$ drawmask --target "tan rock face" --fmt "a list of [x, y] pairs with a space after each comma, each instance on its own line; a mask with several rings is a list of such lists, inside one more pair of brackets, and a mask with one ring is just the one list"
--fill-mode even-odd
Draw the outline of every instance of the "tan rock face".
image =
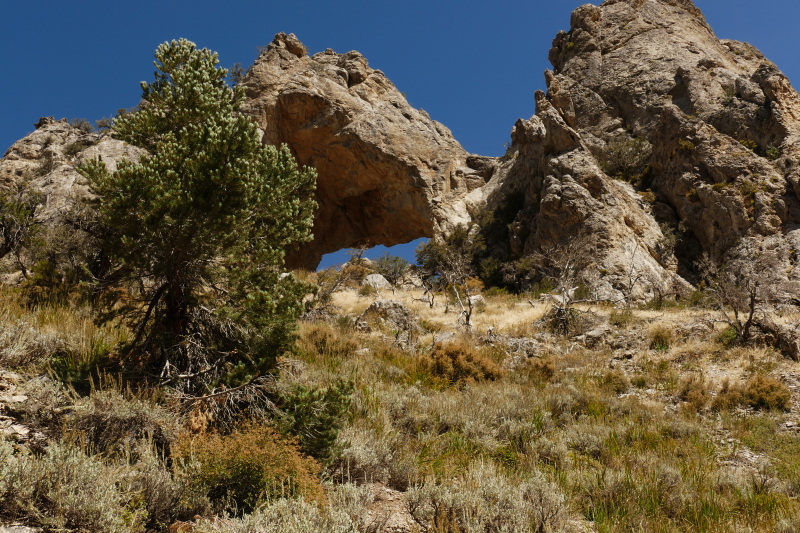
[[127, 158], [135, 161], [146, 152], [140, 149], [106, 135], [84, 132], [69, 125], [65, 118], [57, 122], [51, 117], [44, 117], [35, 125], [37, 129], [11, 146], [0, 160], [0, 188], [8, 187], [14, 184], [27, 184], [34, 189], [45, 193], [46, 205], [43, 215], [50, 215], [63, 208], [70, 198], [88, 195], [88, 186], [85, 178], [74, 169], [88, 159], [99, 157], [103, 160], [110, 171], [114, 171], [118, 161]]
[[584, 146], [600, 159], [609, 141], [641, 136], [653, 143], [651, 188], [658, 200], [650, 213], [661, 222], [688, 228], [684, 239], [692, 245], [681, 259], [682, 273], [691, 276], [692, 262], [704, 250], [717, 257], [749, 256], [769, 247], [783, 249], [790, 278], [800, 279], [790, 253], [800, 242], [800, 186], [800, 170], [796, 169], [800, 150], [800, 97], [777, 67], [749, 44], [718, 39], [691, 0], [608, 0], [598, 7], [586, 4], [573, 11], [570, 32], [559, 32], [548, 55], [556, 71], [546, 73], [549, 102], [582, 139]]
[[471, 220], [462, 197], [485, 184], [493, 169], [490, 158], [471, 157], [452, 136], [451, 132], [424, 112], [410, 107], [405, 98], [381, 71], [370, 68], [366, 59], [356, 51], [340, 54], [327, 50], [309, 57], [305, 48], [294, 35], [279, 34], [257, 60], [244, 79], [248, 97], [244, 110], [256, 120], [264, 132], [263, 142], [278, 145], [286, 142], [301, 164], [315, 167], [318, 172], [317, 200], [320, 206], [315, 216], [314, 241], [289, 258], [290, 266], [316, 267], [323, 254], [364, 243], [392, 245], [449, 232], [456, 224]]

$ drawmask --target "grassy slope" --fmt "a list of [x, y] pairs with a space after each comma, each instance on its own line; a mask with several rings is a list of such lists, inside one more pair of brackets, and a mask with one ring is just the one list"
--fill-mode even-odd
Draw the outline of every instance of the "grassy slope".
[[[400, 291], [382, 297], [400, 299], [415, 312], [425, 330], [412, 339], [414, 347], [400, 347], [390, 326], [376, 324], [372, 334], [355, 334], [346, 318], [327, 323], [302, 325], [299, 361], [287, 361], [282, 380], [323, 386], [342, 376], [356, 381], [354, 408], [341, 438], [347, 443], [342, 457], [326, 473], [334, 483], [380, 483], [398, 489], [417, 514], [440, 531], [451, 531], [459, 512], [470, 508], [475, 528], [533, 510], [552, 513], [544, 522], [569, 530], [625, 531], [798, 531], [786, 521], [800, 514], [800, 438], [785, 423], [800, 424], [794, 386], [800, 376], [798, 365], [763, 347], [727, 348], [714, 340], [718, 332], [702, 325], [710, 312], [692, 309], [634, 312], [633, 320], [615, 321], [612, 308], [595, 308], [597, 322], [614, 321], [605, 342], [590, 348], [532, 326], [548, 307], [507, 296], [489, 297], [474, 317], [474, 336], [455, 330], [456, 315], [417, 300], [422, 294]], [[79, 373], [102, 352], [125, 338], [123, 328], [96, 328], [89, 308], [44, 305], [26, 308], [9, 292], [0, 297], [0, 366], [38, 374], [56, 352], [67, 369]], [[481, 356], [505, 367], [501, 380], [450, 383], [423, 360], [435, 338], [452, 331], [457, 337], [449, 339], [475, 347]], [[744, 386], [753, 375], [769, 375], [790, 386], [791, 398], [785, 411], [754, 410], [744, 405], [716, 412], [709, 406], [725, 380]], [[373, 301], [348, 290], [335, 296], [343, 316], [356, 317]], [[352, 502], [329, 489], [334, 506], [352, 511]], [[527, 352], [508, 348], [508, 339], [528, 337]], [[660, 327], [667, 332], [667, 345], [650, 346]], [[490, 325], [501, 338], [488, 345], [484, 336]], [[439, 515], [429, 509], [430, 502], [441, 502]]]

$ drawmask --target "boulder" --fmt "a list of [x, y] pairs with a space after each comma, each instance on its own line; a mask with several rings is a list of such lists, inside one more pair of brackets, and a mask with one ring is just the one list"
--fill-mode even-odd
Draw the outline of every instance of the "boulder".
[[410, 310], [397, 300], [386, 299], [388, 300], [378, 300], [372, 303], [369, 308], [360, 315], [356, 321], [356, 330], [361, 331], [370, 331], [369, 323], [377, 320], [381, 320], [389, 323], [396, 330], [406, 331], [416, 327], [416, 322]]
[[385, 277], [380, 274], [371, 274], [366, 276], [362, 282], [362, 285], [367, 285], [371, 286], [377, 290], [391, 289], [391, 285]]

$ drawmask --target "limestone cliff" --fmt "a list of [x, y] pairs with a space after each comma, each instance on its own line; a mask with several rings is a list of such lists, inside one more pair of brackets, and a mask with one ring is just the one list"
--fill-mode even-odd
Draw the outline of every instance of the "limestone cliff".
[[365, 242], [392, 245], [448, 232], [456, 224], [471, 221], [462, 200], [467, 193], [483, 185], [490, 176], [492, 167], [485, 158], [473, 157], [464, 150], [445, 126], [431, 119], [425, 111], [414, 109], [381, 71], [370, 68], [366, 59], [356, 51], [338, 54], [329, 49], [309, 57], [305, 47], [294, 35], [277, 35], [244, 77], [248, 100], [244, 108], [259, 124], [264, 132], [264, 142], [277, 145], [286, 143], [301, 164], [315, 167], [318, 172], [317, 199], [320, 207], [315, 215], [314, 240], [289, 259], [290, 265], [315, 268], [324, 254]]
[[556, 71], [546, 73], [549, 100], [599, 159], [613, 140], [642, 136], [652, 143], [652, 191], [658, 196], [652, 212], [659, 221], [686, 229], [682, 239], [696, 246], [680, 258], [687, 273], [698, 251], [706, 251], [721, 259], [756, 254], [768, 247], [780, 250], [790, 279], [800, 279], [792, 254], [800, 242], [800, 170], [797, 165], [800, 154], [800, 97], [777, 67], [750, 44], [718, 39], [691, 0], [608, 0], [598, 7], [586, 4], [573, 11], [570, 32], [559, 32], [548, 55]]

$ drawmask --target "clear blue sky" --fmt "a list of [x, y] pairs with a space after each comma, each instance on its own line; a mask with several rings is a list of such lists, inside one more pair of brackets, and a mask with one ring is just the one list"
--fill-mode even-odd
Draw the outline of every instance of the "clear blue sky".
[[[139, 81], [153, 79], [152, 54], [159, 43], [182, 37], [218, 52], [223, 66], [253, 63], [257, 46], [269, 43], [276, 32], [294, 32], [313, 54], [329, 47], [338, 52], [359, 50], [374, 68], [382, 69], [415, 107], [422, 108], [448, 127], [468, 151], [485, 155], [500, 155], [516, 119], [534, 114], [534, 90], [544, 88], [543, 70], [550, 67], [546, 56], [556, 31], [569, 29], [570, 14], [581, 0], [479, 2], [472, 0], [408, 0], [403, 2], [361, 1], [241, 1], [175, 0], [99, 1], [28, 0], [4, 3], [0, 42], [4, 73], [0, 86], [0, 151], [34, 129], [33, 124], [42, 116], [97, 119], [139, 102]], [[718, 37], [746, 41], [756, 46], [797, 84], [800, 79], [800, 62], [796, 42], [800, 18], [800, 2], [793, 0], [696, 0]], [[414, 245], [403, 245], [392, 251], [412, 260]], [[344, 253], [325, 259], [325, 264], [344, 261]], [[383, 252], [382, 247], [367, 254], [370, 258]]]

